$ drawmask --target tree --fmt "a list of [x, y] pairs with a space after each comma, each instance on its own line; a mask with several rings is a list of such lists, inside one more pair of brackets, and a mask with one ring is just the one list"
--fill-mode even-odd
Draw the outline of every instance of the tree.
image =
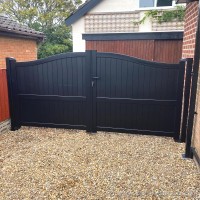
[[38, 54], [38, 58], [44, 58], [48, 56], [65, 52], [69, 52], [72, 51], [71, 31], [65, 24], [61, 24], [61, 25], [51, 28], [46, 29], [44, 32], [46, 36], [46, 41], [43, 43], [39, 45]]
[[39, 46], [39, 50], [38, 52], [39, 58], [45, 57], [56, 53], [60, 53], [64, 52], [71, 51], [72, 47], [71, 36], [71, 30], [64, 24], [64, 20], [76, 9], [79, 4], [81, 4], [81, 0], [25, 0], [27, 1], [21, 0], [0, 0], [0, 12], [23, 24], [28, 26], [38, 31], [43, 31], [46, 35], [46, 41]]

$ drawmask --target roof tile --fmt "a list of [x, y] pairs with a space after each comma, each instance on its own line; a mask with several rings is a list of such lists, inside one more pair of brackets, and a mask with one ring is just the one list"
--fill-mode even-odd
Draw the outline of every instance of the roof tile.
[[17, 22], [5, 16], [0, 15], [0, 31], [13, 33], [22, 35], [34, 37], [39, 39], [43, 39], [45, 37], [44, 34], [44, 33], [38, 31], [34, 31], [36, 30], [30, 28], [27, 26], [20, 24]]

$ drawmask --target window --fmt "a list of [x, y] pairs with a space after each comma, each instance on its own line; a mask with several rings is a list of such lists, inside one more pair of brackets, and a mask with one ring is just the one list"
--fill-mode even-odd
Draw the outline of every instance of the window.
[[138, 0], [140, 1], [139, 6], [140, 8], [151, 7], [159, 7], [168, 6], [172, 6], [172, 0]]
[[172, 0], [157, 0], [157, 7], [166, 6], [172, 6]]
[[149, 1], [145, 0], [140, 0], [140, 8], [145, 7], [154, 7], [154, 1], [156, 0], [147, 0]]

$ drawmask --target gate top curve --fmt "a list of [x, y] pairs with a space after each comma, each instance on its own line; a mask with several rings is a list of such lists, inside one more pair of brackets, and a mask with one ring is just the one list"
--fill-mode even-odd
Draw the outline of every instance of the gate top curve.
[[129, 56], [121, 54], [112, 53], [102, 52], [97, 52], [97, 57], [111, 58], [116, 59], [128, 61], [140, 64], [149, 66], [150, 67], [170, 68], [178, 68], [180, 66], [179, 63], [175, 64], [171, 64], [158, 62], [150, 61], [141, 59], [134, 57]]
[[57, 60], [65, 59], [69, 58], [84, 57], [87, 55], [83, 52], [78, 52], [76, 53], [66, 53], [50, 56], [49, 57], [37, 60], [24, 62], [18, 62], [15, 64], [19, 67], [25, 67], [37, 65], [46, 63], [51, 62]]

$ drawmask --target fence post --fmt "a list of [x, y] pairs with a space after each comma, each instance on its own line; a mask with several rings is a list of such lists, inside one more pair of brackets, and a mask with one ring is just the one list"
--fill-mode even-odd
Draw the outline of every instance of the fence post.
[[11, 130], [14, 131], [20, 128], [19, 118], [17, 117], [19, 114], [18, 112], [17, 114], [18, 108], [17, 103], [16, 88], [17, 90], [16, 81], [16, 60], [12, 58], [6, 58], [7, 77], [8, 88], [9, 104], [9, 108], [11, 120]]
[[187, 125], [188, 119], [189, 105], [190, 95], [191, 83], [191, 79], [192, 67], [193, 59], [191, 58], [187, 58], [186, 60], [185, 58], [186, 66], [185, 83], [184, 88], [185, 86], [184, 91], [184, 105], [183, 110], [182, 121], [181, 138], [181, 142], [185, 142], [186, 140]]
[[176, 132], [175, 130], [174, 140], [176, 141], [180, 141], [181, 124], [182, 109], [183, 93], [184, 82], [185, 72], [185, 61], [180, 61], [179, 68], [179, 75], [178, 86], [177, 103], [178, 103], [177, 108], [176, 126]]

